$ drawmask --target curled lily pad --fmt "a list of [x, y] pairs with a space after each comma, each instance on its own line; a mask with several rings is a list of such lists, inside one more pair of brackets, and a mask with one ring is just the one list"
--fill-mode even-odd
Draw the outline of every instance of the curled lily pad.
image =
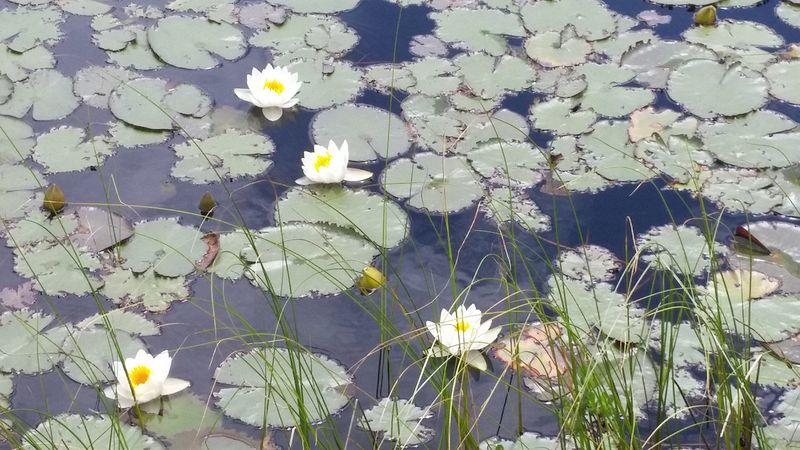
[[227, 60], [233, 60], [242, 56], [247, 48], [244, 36], [236, 27], [226, 23], [215, 23], [203, 18], [179, 16], [169, 16], [159, 21], [154, 27], [149, 29], [147, 34], [148, 42], [153, 51], [164, 61], [173, 66], [189, 69], [209, 69], [215, 67], [220, 63], [217, 57]]
[[37, 46], [23, 52], [17, 52], [13, 51], [4, 44], [0, 44], [0, 74], [7, 76], [10, 81], [15, 82], [21, 81], [27, 78], [30, 72], [39, 69], [48, 69], [55, 67], [55, 58], [50, 50], [42, 46]]
[[708, 118], [718, 115], [732, 116], [747, 113], [764, 105], [767, 101], [768, 81], [760, 74], [737, 63], [730, 65], [707, 60], [694, 60], [677, 67], [670, 75], [667, 89], [671, 98], [697, 116]]
[[422, 420], [431, 416], [430, 407], [420, 408], [414, 405], [411, 401], [402, 399], [396, 400], [384, 397], [378, 404], [364, 412], [364, 418], [360, 426], [364, 429], [374, 433], [381, 433], [383, 438], [396, 442], [400, 447], [420, 445], [430, 440], [434, 433], [432, 429], [421, 424]]
[[172, 170], [172, 176], [199, 184], [208, 183], [225, 179], [259, 175], [263, 173], [272, 166], [272, 162], [264, 157], [274, 152], [274, 145], [270, 139], [263, 135], [247, 132], [240, 132], [233, 130], [228, 130], [223, 133], [206, 139], [182, 143], [173, 147], [179, 159]]
[[176, 277], [188, 274], [195, 269], [195, 262], [200, 260], [205, 254], [207, 250], [207, 244], [201, 240], [202, 235], [197, 229], [179, 224], [175, 219], [157, 219], [149, 222], [141, 222], [135, 225], [135, 235], [120, 247], [120, 255], [124, 260], [123, 267], [130, 269], [136, 273], [142, 273], [152, 268], [156, 274], [167, 277]]
[[166, 311], [173, 301], [183, 301], [189, 298], [189, 291], [187, 287], [185, 278], [181, 277], [168, 278], [156, 275], [152, 269], [140, 274], [135, 274], [131, 270], [119, 268], [104, 276], [105, 284], [101, 292], [117, 304], [132, 305], [142, 304], [145, 309], [152, 312], [161, 312]]
[[350, 161], [372, 161], [378, 158], [391, 158], [404, 153], [409, 149], [411, 138], [404, 121], [398, 116], [387, 111], [367, 105], [353, 104], [345, 104], [319, 112], [314, 118], [311, 125], [313, 142], [326, 143], [331, 140], [335, 142], [348, 141]]
[[277, 203], [275, 215], [282, 223], [295, 222], [306, 222], [330, 224], [349, 229], [377, 245], [386, 248], [392, 248], [406, 238], [409, 225], [409, 218], [400, 207], [382, 196], [360, 190], [356, 191], [339, 186], [315, 186], [308, 188], [293, 188]]
[[[236, 386], [222, 388], [215, 395], [218, 405], [226, 415], [254, 426], [289, 427], [296, 426], [299, 420], [313, 423], [321, 421], [345, 406], [350, 401], [345, 389], [353, 381], [342, 366], [327, 357], [303, 351], [264, 347], [255, 349], [243, 354], [235, 354], [229, 357], [216, 369], [214, 377], [217, 383]], [[303, 408], [304, 413], [301, 420], [297, 413], [298, 408]]]
[[55, 327], [45, 331], [53, 320], [52, 316], [23, 309], [19, 311], [8, 311], [0, 315], [0, 334], [3, 338], [0, 342], [0, 371], [8, 373], [17, 372], [32, 374], [49, 370], [64, 357], [59, 351], [60, 346], [67, 334], [65, 329], [61, 327]]
[[63, 16], [57, 8], [49, 7], [36, 9], [20, 7], [14, 10], [4, 9], [0, 12], [0, 41], [4, 41], [9, 48], [16, 52], [24, 52], [42, 44], [54, 44], [62, 39], [60, 26], [63, 21]]
[[431, 13], [430, 17], [437, 23], [435, 34], [444, 41], [473, 51], [482, 51], [494, 56], [499, 56], [505, 54], [508, 47], [505, 36], [521, 37], [526, 34], [517, 15], [494, 9], [472, 9], [460, 8]]
[[128, 447], [144, 450], [164, 450], [164, 446], [153, 438], [142, 433], [138, 427], [122, 424], [117, 420], [105, 415], [85, 417], [78, 415], [63, 414], [48, 419], [24, 435], [22, 439], [24, 449], [28, 450], [44, 448], [59, 448], [67, 450], [75, 450], [89, 448], [112, 448], [120, 442], [124, 442]]
[[156, 130], [172, 130], [175, 126], [175, 121], [180, 120], [184, 116], [203, 117], [210, 109], [211, 101], [209, 97], [198, 89], [190, 85], [181, 85], [171, 88], [166, 81], [160, 79], [146, 78], [139, 78], [118, 86], [109, 95], [109, 106], [113, 115], [131, 125]]
[[51, 69], [42, 69], [31, 73], [27, 80], [15, 84], [13, 93], [8, 101], [0, 105], [0, 113], [21, 118], [31, 109], [33, 120], [54, 120], [64, 118], [75, 110], [79, 104], [79, 100], [73, 93], [73, 82], [71, 78]]
[[520, 11], [525, 27], [535, 34], [550, 31], [560, 32], [568, 26], [572, 26], [577, 36], [583, 37], [590, 42], [608, 37], [617, 30], [617, 24], [613, 14], [602, 2], [595, 0], [560, 0], [558, 1], [539, 1], [525, 4]]
[[795, 122], [783, 115], [769, 110], [760, 110], [742, 117], [733, 118], [726, 121], [703, 123], [698, 130], [707, 150], [723, 162], [740, 167], [758, 168], [771, 167], [786, 167], [800, 162], [800, 130]]
[[381, 184], [388, 193], [399, 198], [407, 199], [410, 206], [436, 213], [455, 212], [468, 207], [484, 195], [476, 175], [463, 157], [451, 156], [442, 156], [432, 153], [421, 153], [410, 159], [399, 159], [388, 166], [381, 177]]
[[71, 127], [61, 127], [52, 130], [38, 137], [36, 145], [33, 149], [33, 158], [49, 172], [53, 173], [75, 171], [79, 171], [102, 164], [103, 160], [113, 152], [113, 148], [103, 136], [96, 136], [86, 139], [85, 133], [83, 129]]

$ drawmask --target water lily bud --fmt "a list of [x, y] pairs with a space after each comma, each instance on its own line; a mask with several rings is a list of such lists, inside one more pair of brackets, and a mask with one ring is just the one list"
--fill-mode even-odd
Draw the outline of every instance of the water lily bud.
[[694, 21], [695, 25], [704, 26], [710, 26], [715, 24], [717, 20], [716, 8], [712, 4], [707, 6], [703, 7], [696, 12], [694, 16]]
[[376, 268], [371, 266], [363, 268], [361, 277], [356, 281], [356, 285], [364, 295], [365, 294], [370, 291], [378, 288], [382, 286], [387, 282], [386, 278], [382, 272]]
[[217, 204], [210, 192], [206, 192], [201, 198], [198, 206], [201, 214], [205, 216], [211, 215], [213, 211]]
[[65, 195], [61, 188], [57, 184], [52, 184], [47, 187], [44, 195], [43, 208], [46, 210], [56, 214], [64, 208], [65, 204]]

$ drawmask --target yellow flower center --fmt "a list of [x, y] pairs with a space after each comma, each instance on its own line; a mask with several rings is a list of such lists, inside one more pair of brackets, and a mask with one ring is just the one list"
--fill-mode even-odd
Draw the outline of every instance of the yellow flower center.
[[462, 333], [466, 332], [470, 327], [470, 324], [464, 320], [458, 320], [455, 326], [456, 330]]
[[149, 378], [151, 373], [151, 369], [149, 367], [142, 365], [136, 367], [129, 371], [130, 384], [135, 388], [147, 382]]
[[321, 167], [329, 167], [332, 156], [329, 151], [324, 154], [317, 155], [316, 159], [314, 163], [314, 167], [317, 172], [319, 172]]
[[285, 88], [284, 84], [277, 80], [266, 80], [264, 83], [263, 89], [267, 89], [281, 95]]

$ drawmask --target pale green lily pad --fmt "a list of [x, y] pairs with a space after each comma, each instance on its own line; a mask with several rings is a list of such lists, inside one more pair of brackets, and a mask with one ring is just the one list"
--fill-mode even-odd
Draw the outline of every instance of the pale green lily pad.
[[470, 206], [484, 195], [476, 175], [463, 157], [453, 156], [446, 157], [432, 153], [422, 153], [415, 156], [413, 160], [405, 158], [397, 160], [388, 166], [381, 177], [381, 184], [389, 194], [402, 199], [408, 199], [408, 205], [416, 209], [426, 210], [432, 213], [454, 213]]
[[158, 69], [164, 66], [164, 62], [155, 55], [149, 43], [148, 34], [144, 27], [137, 25], [126, 27], [121, 34], [116, 34], [117, 38], [117, 45], [122, 44], [121, 40], [128, 39], [124, 36], [129, 36], [128, 32], [135, 34], [135, 39], [128, 42], [122, 50], [116, 51], [108, 51], [107, 53], [109, 60], [122, 67], [132, 67], [138, 70], [151, 70]]
[[527, 3], [519, 10], [525, 27], [534, 34], [550, 31], [560, 32], [569, 25], [573, 27], [577, 36], [583, 37], [588, 41], [595, 41], [608, 37], [617, 30], [617, 25], [614, 15], [602, 2], [594, 0], [559, 0], [557, 1], [539, 1], [532, 3]]
[[284, 6], [298, 13], [333, 13], [345, 11], [355, 8], [361, 0], [328, 0], [321, 2], [314, 0], [270, 0], [272, 4]]
[[475, 95], [486, 99], [490, 99], [504, 95], [508, 93], [522, 91], [526, 89], [535, 78], [535, 70], [524, 60], [514, 56], [504, 55], [497, 58], [484, 53], [474, 53], [457, 57], [454, 62], [462, 76], [463, 82]]
[[50, 50], [42, 46], [36, 46], [21, 53], [13, 51], [4, 44], [0, 44], [0, 74], [4, 74], [13, 82], [21, 81], [27, 78], [30, 72], [39, 69], [46, 69], [55, 67], [55, 58]]
[[165, 8], [175, 11], [187, 12], [192, 11], [199, 13], [209, 13], [220, 7], [227, 5], [233, 5], [236, 0], [174, 0], [167, 4]]
[[669, 96], [692, 113], [700, 117], [709, 118], [719, 115], [732, 116], [747, 113], [763, 106], [767, 102], [768, 82], [761, 74], [736, 63], [730, 65], [707, 60], [693, 60], [674, 69], [670, 75], [667, 88]]
[[5, 103], [9, 99], [13, 92], [13, 84], [5, 75], [0, 75], [0, 104]]
[[600, 175], [610, 180], [621, 181], [638, 181], [650, 179], [655, 175], [654, 171], [634, 156], [635, 147], [629, 140], [627, 131], [628, 127], [627, 122], [615, 121], [602, 121], [595, 124], [594, 129], [591, 133], [581, 136], [578, 140], [578, 146], [583, 150], [582, 159]]
[[514, 442], [496, 437], [490, 438], [481, 442], [479, 446], [479, 450], [527, 450], [531, 449], [542, 450], [574, 450], [575, 448], [569, 440], [569, 437], [565, 436], [563, 442], [557, 439], [542, 436], [533, 432], [524, 432]]
[[549, 193], [562, 194], [570, 191], [581, 192], [590, 192], [594, 193], [609, 187], [611, 182], [597, 173], [594, 168], [589, 166], [585, 160], [582, 152], [578, 148], [578, 140], [572, 136], [560, 136], [552, 141], [550, 147], [551, 158], [557, 163], [555, 169], [547, 175], [545, 184], [542, 190]]
[[527, 54], [529, 57], [545, 67], [552, 67], [571, 66], [583, 63], [592, 52], [592, 45], [584, 39], [576, 35], [573, 27], [567, 27], [572, 33], [565, 33], [565, 31], [547, 31], [532, 36], [527, 39], [524, 46]]
[[303, 81], [303, 86], [298, 95], [299, 105], [311, 109], [321, 109], [354, 100], [363, 87], [360, 71], [348, 62], [342, 61], [326, 62], [321, 54], [316, 53], [312, 56], [307, 57], [301, 56], [297, 57], [293, 54], [282, 56], [276, 59], [275, 64], [287, 66], [290, 72], [296, 72], [299, 79]]
[[569, 98], [577, 96], [585, 90], [587, 86], [585, 78], [577, 75], [571, 68], [559, 67], [560, 68], [548, 69], [539, 71], [537, 80], [533, 83], [531, 87], [534, 92], [542, 94], [555, 95], [561, 98]]
[[608, 249], [594, 245], [584, 245], [576, 248], [560, 252], [557, 259], [557, 267], [560, 273], [568, 278], [582, 282], [587, 286], [598, 283], [612, 280], [617, 272], [621, 269], [622, 265], [621, 261]]
[[[221, 278], [237, 280], [244, 274], [249, 264], [241, 256], [242, 250], [252, 246], [250, 239], [247, 234], [239, 230], [236, 230], [228, 233], [221, 233], [219, 236], [219, 250], [217, 256], [208, 270]], [[251, 237], [255, 240], [257, 237], [253, 234]]]
[[94, 291], [102, 286], [103, 282], [90, 272], [100, 268], [100, 263], [94, 256], [86, 253], [77, 252], [69, 245], [43, 243], [21, 249], [15, 248], [15, 271], [24, 277], [37, 280], [34, 287], [48, 295], [61, 295], [66, 294], [83, 295]]
[[699, 134], [703, 140], [706, 149], [722, 161], [735, 166], [751, 168], [784, 167], [800, 162], [800, 133], [795, 122], [783, 115], [769, 110], [760, 110], [742, 117], [736, 117], [724, 122], [713, 122], [703, 123], [699, 129]]
[[113, 6], [108, 0], [57, 0], [56, 3], [66, 12], [77, 15], [90, 16], [95, 16], [109, 12]]
[[0, 13], [0, 41], [5, 41], [8, 48], [16, 52], [24, 52], [42, 44], [52, 45], [61, 40], [62, 36], [60, 26], [63, 22], [63, 16], [57, 8], [47, 7], [38, 9], [24, 8], [20, 7], [14, 10], [3, 9]]
[[90, 167], [95, 167], [102, 164], [105, 158], [113, 153], [113, 148], [103, 136], [97, 136], [87, 139], [83, 129], [65, 126], [61, 126], [39, 136], [35, 146], [32, 151], [34, 160], [43, 166], [46, 172], [54, 173], [76, 171], [80, 171]]
[[274, 145], [270, 139], [264, 135], [247, 132], [228, 130], [222, 134], [201, 140], [182, 143], [173, 147], [179, 159], [172, 170], [172, 175], [177, 178], [189, 181], [196, 184], [203, 184], [227, 179], [258, 175], [264, 173], [272, 166], [272, 162], [264, 157], [274, 152]]
[[507, 52], [508, 45], [504, 36], [525, 37], [525, 31], [517, 15], [493, 9], [470, 9], [460, 8], [431, 13], [430, 17], [437, 25], [435, 32], [440, 39], [457, 47], [473, 51], [482, 51], [494, 56], [502, 55]]
[[684, 188], [697, 191], [706, 197], [711, 199], [731, 211], [747, 212], [751, 214], [759, 214], [768, 212], [782, 204], [783, 197], [779, 192], [775, 192], [769, 188], [774, 184], [773, 180], [751, 169], [730, 168], [699, 172], [696, 177], [690, 180]]
[[621, 56], [621, 65], [636, 72], [636, 81], [647, 87], [659, 89], [666, 87], [671, 70], [688, 61], [698, 59], [717, 60], [717, 54], [704, 46], [689, 43], [682, 41], [667, 41], [654, 39], [648, 42], [638, 44]]
[[769, 27], [761, 23], [745, 21], [726, 21], [717, 22], [714, 26], [702, 26], [689, 28], [683, 35], [686, 41], [693, 43], [705, 45], [714, 50], [724, 47], [739, 49], [754, 47], [774, 48], [783, 45], [784, 41], [778, 34]]
[[241, 252], [242, 258], [250, 264], [246, 273], [253, 283], [265, 290], [279, 296], [300, 297], [314, 294], [327, 295], [336, 294], [352, 286], [359, 273], [379, 254], [379, 250], [369, 242], [351, 233], [324, 226], [302, 223], [266, 229], [255, 236], [255, 250], [249, 243]]
[[796, 104], [800, 104], [800, 93], [797, 88], [797, 81], [800, 80], [800, 61], [795, 60], [776, 63], [768, 67], [764, 73], [770, 85], [770, 93], [779, 99]]
[[628, 301], [624, 295], [614, 292], [614, 288], [610, 285], [605, 283], [597, 283], [591, 286], [587, 286], [582, 282], [553, 275], [549, 280], [549, 303], [558, 310], [562, 322], [569, 323], [575, 330], [589, 335], [594, 328], [600, 330], [604, 335], [621, 342], [640, 343], [646, 338], [648, 323], [643, 319], [644, 311]]
[[293, 427], [299, 425], [298, 408], [303, 407], [303, 422], [317, 423], [344, 407], [350, 401], [345, 389], [353, 382], [344, 367], [324, 356], [301, 351], [273, 348], [256, 348], [247, 353], [231, 355], [216, 369], [214, 377], [217, 383], [237, 386], [223, 388], [215, 394], [218, 405], [226, 415], [254, 426]]
[[99, 385], [116, 380], [112, 365], [114, 361], [121, 361], [142, 349], [146, 349], [144, 342], [128, 333], [120, 330], [107, 331], [105, 327], [96, 326], [74, 332], [65, 340], [62, 350], [64, 354], [63, 370], [68, 377], [76, 382], [87, 385]]
[[552, 132], [558, 135], [574, 135], [586, 133], [591, 131], [592, 127], [597, 120], [597, 114], [591, 110], [574, 110], [579, 106], [579, 101], [575, 99], [564, 99], [554, 98], [547, 101], [535, 103], [531, 106], [531, 119], [535, 128]]
[[210, 109], [211, 100], [202, 91], [190, 85], [179, 85], [171, 89], [165, 80], [149, 78], [138, 78], [127, 83], [118, 85], [111, 93], [108, 104], [113, 115], [131, 125], [156, 130], [171, 130], [175, 126], [174, 121], [179, 119], [181, 115], [188, 115], [196, 117], [203, 117]]
[[8, 238], [5, 244], [9, 247], [21, 247], [42, 242], [54, 243], [64, 241], [76, 228], [78, 224], [74, 214], [62, 214], [51, 218], [51, 214], [41, 209], [30, 211], [24, 218], [23, 218], [11, 224], [6, 224], [4, 232]]
[[48, 371], [63, 358], [59, 350], [66, 333], [65, 328], [57, 327], [44, 331], [53, 320], [52, 316], [24, 309], [19, 311], [7, 311], [0, 316], [0, 368], [2, 372], [18, 372], [32, 374]]
[[[664, 225], [650, 230], [645, 234], [638, 237], [637, 242], [643, 254], [642, 259], [647, 263], [652, 263], [656, 269], [673, 271], [686, 276], [698, 276], [705, 272], [710, 265], [711, 250], [705, 237], [701, 234], [701, 230], [695, 227], [683, 225]], [[718, 253], [722, 250], [715, 245], [713, 252]]]
[[200, 231], [192, 227], [181, 225], [174, 219], [158, 219], [141, 223], [135, 224], [135, 235], [120, 247], [120, 255], [124, 260], [123, 267], [131, 270], [136, 273], [142, 273], [151, 268], [159, 275], [167, 277], [177, 277], [191, 273], [195, 268], [195, 262], [200, 261], [207, 251], [207, 245], [202, 239]]
[[313, 15], [291, 15], [282, 24], [274, 24], [265, 29], [256, 32], [250, 39], [250, 44], [257, 47], [269, 47], [287, 54], [309, 47], [332, 54], [342, 54], [353, 48], [358, 41], [358, 37], [354, 30], [346, 26], [340, 19], [331, 16]]
[[219, 65], [219, 58], [227, 60], [234, 60], [242, 56], [247, 48], [244, 36], [236, 27], [226, 23], [215, 23], [203, 18], [176, 16], [169, 16], [159, 21], [154, 27], [149, 29], [147, 33], [148, 42], [152, 50], [165, 62], [174, 66], [189, 69], [209, 69]]
[[380, 195], [361, 190], [357, 191], [338, 186], [314, 186], [307, 188], [293, 188], [276, 205], [275, 217], [282, 223], [301, 222], [322, 223], [349, 229], [378, 246], [389, 248], [395, 247], [407, 237], [409, 226], [408, 216], [399, 206]]
[[93, 42], [101, 49], [114, 52], [123, 50], [132, 42], [136, 40], [137, 34], [137, 29], [132, 27], [124, 27], [100, 31], [93, 36]]
[[433, 35], [417, 35], [412, 38], [409, 49], [410, 53], [418, 57], [439, 56], [446, 56], [448, 52], [447, 45], [442, 41]]
[[0, 192], [24, 191], [36, 189], [42, 187], [42, 181], [44, 178], [38, 171], [19, 164], [14, 165], [10, 164], [0, 164]]
[[[442, 58], [428, 57], [409, 63], [404, 66], [407, 69], [414, 80], [414, 84], [406, 90], [412, 93], [418, 93], [435, 96], [441, 94], [453, 92], [461, 85], [461, 78], [454, 74], [458, 69], [450, 59]], [[397, 84], [397, 76], [395, 76], [395, 81]]]
[[638, 142], [651, 137], [656, 133], [663, 139], [660, 133], [672, 125], [680, 118], [681, 114], [670, 109], [666, 109], [658, 111], [651, 107], [635, 111], [630, 115], [630, 125], [628, 131], [631, 142]]
[[160, 333], [159, 325], [139, 314], [121, 309], [115, 309], [104, 313], [95, 314], [77, 323], [76, 326], [79, 329], [89, 329], [99, 327], [107, 327], [106, 322], [108, 322], [108, 328], [138, 336], [154, 336]]
[[108, 129], [108, 141], [117, 146], [128, 148], [157, 144], [167, 141], [171, 135], [171, 131], [161, 130], [151, 130], [129, 125], [122, 121], [116, 121]]
[[635, 72], [629, 69], [622, 68], [615, 64], [607, 64], [587, 63], [576, 68], [576, 74], [585, 76], [587, 87], [581, 94], [580, 100], [582, 109], [591, 109], [600, 115], [608, 117], [625, 117], [635, 110], [648, 105], [654, 101], [655, 95], [648, 89], [619, 86], [630, 81], [635, 77]]
[[29, 450], [47, 448], [57, 448], [61, 450], [83, 450], [88, 448], [105, 449], [117, 448], [123, 441], [126, 448], [145, 450], [165, 450], [164, 446], [150, 436], [144, 435], [138, 427], [122, 423], [105, 415], [83, 417], [79, 415], [63, 414], [51, 418], [40, 424], [35, 429], [28, 432], [22, 437], [23, 449]]
[[282, 25], [293, 17], [304, 17], [299, 15], [291, 16], [285, 8], [265, 3], [250, 3], [250, 4], [239, 5], [237, 14], [240, 24], [252, 29], [261, 30], [268, 29], [274, 25]]
[[401, 155], [409, 150], [411, 138], [405, 123], [400, 117], [385, 110], [368, 105], [354, 104], [346, 104], [319, 112], [311, 122], [311, 129], [312, 141], [326, 145], [331, 139], [338, 144], [347, 139], [348, 144], [350, 161], [373, 161], [379, 158], [386, 159]]
[[694, 180], [698, 179], [703, 168], [714, 165], [714, 155], [703, 149], [702, 140], [679, 135], [674, 136], [656, 137], [638, 142], [635, 151], [635, 156], [644, 161], [658, 172], [671, 178], [681, 183], [690, 183]]
[[776, 13], [779, 18], [788, 24], [796, 28], [800, 28], [800, 4], [791, 4], [787, 2], [780, 2], [776, 8]]
[[430, 406], [424, 409], [416, 406], [409, 400], [402, 399], [396, 400], [388, 398], [382, 398], [378, 404], [363, 412], [363, 419], [359, 422], [360, 427], [373, 433], [380, 433], [383, 440], [395, 441], [400, 447], [420, 445], [430, 440], [434, 434], [434, 430], [421, 424], [422, 420], [431, 416]]
[[[157, 436], [166, 438], [169, 442], [171, 448], [213, 450], [221, 450], [225, 449], [236, 450], [255, 450], [251, 447], [235, 446], [242, 443], [233, 438], [234, 434], [229, 430], [222, 428], [222, 413], [210, 406], [206, 399], [187, 392], [183, 392], [179, 394], [170, 396], [169, 400], [162, 403], [163, 409], [159, 414], [146, 414], [144, 422], [145, 429]], [[220, 433], [215, 437], [232, 436], [216, 444], [216, 439], [211, 440], [215, 433]], [[222, 442], [227, 442], [230, 446], [222, 446]]]
[[28, 157], [34, 144], [33, 135], [33, 129], [26, 123], [20, 120], [13, 118], [4, 116], [0, 116], [0, 164], [13, 163], [20, 162]]
[[156, 275], [152, 269], [140, 274], [136, 274], [127, 269], [116, 268], [113, 272], [103, 276], [105, 283], [101, 293], [117, 304], [128, 306], [141, 304], [149, 312], [165, 312], [174, 301], [184, 301], [188, 299], [190, 294], [184, 277], [169, 278]]
[[[529, 144], [530, 128], [524, 116], [507, 109], [501, 109], [490, 113], [483, 111], [476, 113], [471, 113], [460, 111], [454, 111], [453, 117], [457, 117], [463, 130], [459, 134], [455, 143], [455, 147], [448, 150], [463, 154], [470, 154], [483, 148], [488, 145], [499, 144], [503, 145], [510, 144]], [[542, 153], [534, 148], [535, 152], [530, 152], [524, 159], [528, 161], [536, 157], [533, 153]], [[490, 154], [483, 154], [488, 157], [487, 162], [492, 159]], [[516, 147], [518, 154], [525, 153]], [[523, 164], [533, 164], [529, 162]]]
[[658, 39], [655, 33], [649, 29], [638, 30], [622, 32], [614, 36], [598, 41], [593, 42], [593, 47], [596, 53], [603, 55], [615, 63], [619, 63], [624, 55], [631, 49], [644, 42], [651, 42]]
[[513, 223], [518, 224], [530, 232], [542, 232], [551, 230], [551, 218], [543, 213], [530, 197], [521, 189], [505, 187], [495, 187], [488, 194], [481, 207], [487, 217], [499, 225]]
[[75, 94], [81, 97], [85, 103], [94, 107], [104, 109], [108, 109], [108, 97], [113, 90], [120, 84], [128, 82], [137, 76], [132, 72], [115, 66], [91, 66], [80, 69], [75, 75], [74, 88]]
[[466, 155], [473, 169], [485, 178], [491, 178], [505, 185], [512, 184], [518, 186], [532, 187], [541, 181], [543, 170], [548, 167], [548, 161], [544, 151], [527, 142], [490, 142], [477, 145]]
[[79, 104], [79, 100], [73, 93], [73, 80], [52, 69], [41, 69], [31, 73], [26, 80], [15, 84], [13, 93], [9, 100], [0, 106], [0, 113], [20, 118], [32, 109], [32, 116], [34, 120], [54, 120], [64, 118], [75, 110]]

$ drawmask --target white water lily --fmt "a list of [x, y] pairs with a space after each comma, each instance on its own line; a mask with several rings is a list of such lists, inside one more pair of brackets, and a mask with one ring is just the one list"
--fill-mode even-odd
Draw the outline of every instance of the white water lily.
[[461, 304], [453, 315], [443, 308], [438, 324], [427, 320], [426, 327], [436, 340], [433, 346], [428, 353], [435, 357], [455, 356], [463, 359], [467, 364], [482, 370], [487, 370], [486, 361], [480, 351], [496, 340], [502, 327], [491, 328], [491, 319], [481, 323], [482, 313], [473, 304], [466, 308]]
[[143, 350], [139, 350], [134, 358], [126, 358], [124, 363], [114, 360], [113, 369], [118, 384], [105, 388], [104, 395], [109, 398], [115, 399], [121, 408], [128, 408], [138, 404], [147, 412], [157, 412], [160, 405], [154, 401], [162, 396], [174, 394], [190, 386], [189, 381], [168, 377], [172, 360], [166, 350], [154, 357]]
[[316, 144], [313, 152], [305, 152], [302, 161], [302, 168], [305, 176], [295, 181], [301, 185], [308, 185], [318, 183], [338, 183], [342, 181], [362, 181], [371, 177], [372, 173], [368, 171], [359, 169], [348, 168], [349, 156], [348, 144], [345, 139], [340, 148], [331, 140], [328, 145], [327, 148]]
[[303, 84], [298, 79], [298, 75], [283, 67], [268, 64], [262, 72], [253, 67], [251, 75], [247, 75], [247, 88], [240, 88], [234, 89], [234, 93], [241, 99], [261, 108], [263, 114], [268, 120], [273, 121], [280, 119], [284, 109], [293, 107], [299, 100], [295, 96]]

